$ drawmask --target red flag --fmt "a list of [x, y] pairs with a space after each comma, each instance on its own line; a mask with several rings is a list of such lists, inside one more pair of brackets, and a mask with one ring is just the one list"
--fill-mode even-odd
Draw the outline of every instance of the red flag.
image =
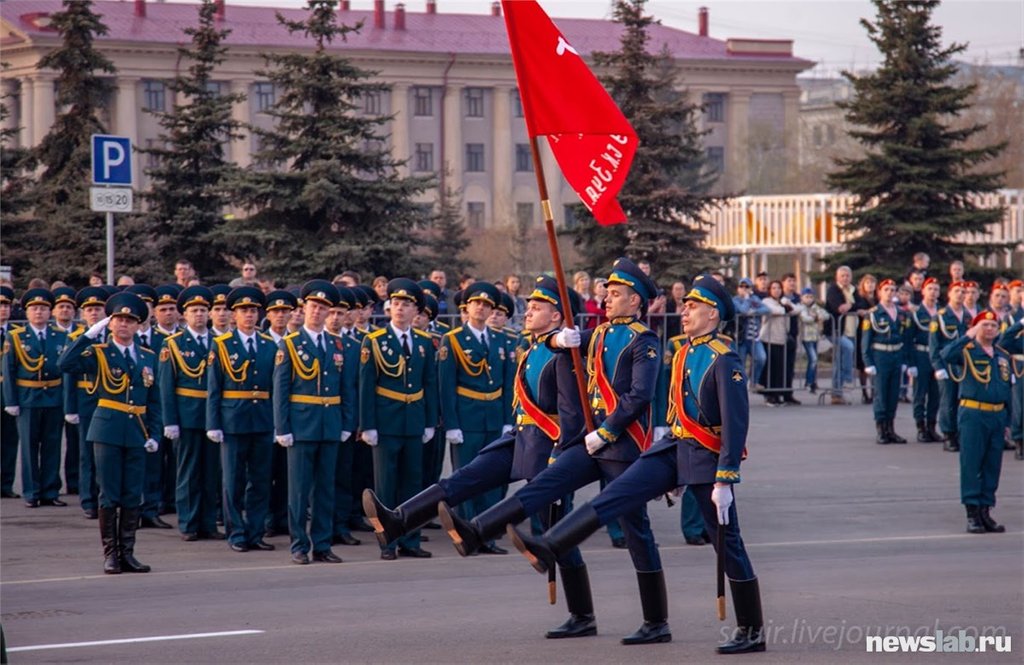
[[564, 176], [599, 223], [605, 225], [626, 222], [626, 216], [616, 198], [625, 180], [638, 144], [635, 131], [584, 61], [535, 0], [501, 0], [528, 133], [532, 137], [545, 135]]

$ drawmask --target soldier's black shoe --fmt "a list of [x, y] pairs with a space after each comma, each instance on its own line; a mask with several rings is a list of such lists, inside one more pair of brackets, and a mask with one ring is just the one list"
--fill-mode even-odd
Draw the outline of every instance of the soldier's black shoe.
[[611, 538], [611, 544], [613, 548], [620, 549], [626, 549], [627, 545], [626, 540], [624, 536], [620, 536], [618, 537]]
[[121, 574], [121, 566], [117, 551], [117, 508], [107, 508], [101, 507], [97, 510], [104, 557], [104, 564], [103, 569], [105, 574]]
[[313, 551], [312, 561], [323, 563], [341, 563], [344, 561], [329, 549], [322, 551]]
[[730, 580], [730, 586], [737, 622], [737, 626], [731, 639], [717, 648], [718, 654], [733, 654], [766, 651], [766, 645], [763, 626], [763, 619], [758, 580], [754, 579], [745, 581], [736, 581]]
[[930, 433], [927, 428], [924, 420], [916, 420], [917, 433], [916, 440], [921, 443], [929, 443], [934, 441], [931, 437]]
[[276, 549], [274, 545], [266, 543], [264, 540], [261, 539], [254, 542], [249, 545], [250, 550], [263, 551], [273, 551]]
[[504, 555], [508, 554], [508, 551], [492, 542], [481, 545], [478, 551], [481, 554]]
[[1015, 451], [1014, 458], [1017, 460], [1024, 460], [1024, 440], [1017, 440], [1015, 443], [1016, 450]]
[[581, 543], [602, 526], [596, 512], [590, 504], [584, 504], [571, 512], [553, 525], [546, 533], [537, 537], [521, 532], [513, 526], [513, 522], [508, 523], [507, 532], [511, 542], [539, 573], [545, 573], [555, 565], [556, 559]]
[[877, 434], [876, 439], [876, 444], [885, 445], [891, 443], [884, 421], [876, 421], [876, 430]]
[[934, 442], [945, 442], [945, 437], [939, 433], [936, 429], [936, 420], [930, 420], [926, 422], [929, 435]]
[[355, 538], [350, 534], [339, 534], [334, 536], [332, 540], [333, 544], [339, 544], [349, 546], [357, 546], [361, 544], [360, 540]]
[[597, 630], [587, 569], [585, 565], [577, 567], [560, 567], [563, 588], [570, 616], [563, 624], [547, 632], [544, 636], [549, 639], [559, 639], [581, 637], [596, 635]]
[[310, 562], [308, 554], [303, 552], [296, 552], [291, 555], [291, 563], [298, 565], [308, 565]]
[[960, 448], [959, 441], [959, 436], [958, 432], [951, 432], [946, 435], [947, 438], [944, 443], [943, 450], [949, 452], [959, 452]]
[[399, 557], [408, 558], [432, 558], [432, 553], [421, 548], [420, 547], [410, 548], [399, 546], [397, 549], [397, 553]]
[[172, 525], [164, 521], [158, 516], [151, 517], [141, 516], [139, 528], [148, 528], [173, 529]]
[[397, 559], [397, 555], [395, 550], [387, 549], [381, 551], [381, 560], [387, 560], [392, 561]]
[[39, 504], [43, 506], [64, 507], [68, 505], [67, 503], [58, 498], [54, 498], [50, 499], [40, 499]]
[[668, 608], [667, 594], [663, 570], [645, 572], [637, 571], [637, 576], [644, 622], [635, 632], [621, 639], [622, 645], [632, 645], [670, 642], [672, 638], [670, 629], [667, 622]]
[[454, 547], [461, 556], [469, 556], [477, 552], [481, 544], [480, 539], [470, 522], [464, 520], [456, 514], [454, 510], [443, 501], [438, 503], [438, 516], [442, 526], [452, 540]]
[[985, 533], [986, 530], [981, 520], [980, 515], [979, 506], [968, 505], [965, 506], [967, 517], [967, 525], [966, 530], [968, 533], [977, 534]]
[[386, 507], [371, 489], [363, 490], [362, 503], [365, 512], [380, 545], [385, 547], [407, 533], [416, 529], [436, 516], [438, 503], [446, 499], [447, 495], [439, 485], [435, 484], [427, 488], [392, 510]]
[[897, 444], [906, 444], [907, 440], [896, 433], [894, 429], [894, 419], [889, 419], [886, 423], [887, 430], [890, 442]]
[[438, 516], [447, 533], [452, 539], [454, 546], [461, 556], [468, 556], [478, 553], [481, 547], [498, 537], [508, 524], [515, 524], [526, 518], [521, 502], [513, 496], [502, 500], [470, 521], [463, 520], [443, 501], [438, 504]]
[[3, 490], [0, 494], [0, 498], [20, 498], [21, 495], [11, 490]]
[[1006, 531], [1005, 526], [996, 523], [990, 514], [991, 506], [981, 506], [979, 509], [978, 514], [980, 521], [986, 532], [995, 533], [1002, 533]]
[[89, 508], [87, 509], [83, 509], [83, 516], [87, 519], [93, 520], [98, 518], [98, 513], [97, 509], [93, 508]]

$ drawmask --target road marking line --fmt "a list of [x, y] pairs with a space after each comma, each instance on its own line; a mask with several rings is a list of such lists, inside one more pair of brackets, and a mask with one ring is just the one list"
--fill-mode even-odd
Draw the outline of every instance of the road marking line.
[[232, 631], [144, 637], [83, 642], [48, 644], [8, 648], [8, 652], [15, 652], [86, 647], [164, 641], [246, 635], [263, 634], [264, 630], [240, 630]]

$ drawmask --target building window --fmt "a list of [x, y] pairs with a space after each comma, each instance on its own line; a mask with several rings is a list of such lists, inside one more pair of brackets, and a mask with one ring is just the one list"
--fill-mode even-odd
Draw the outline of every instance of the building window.
[[481, 88], [466, 88], [465, 93], [465, 103], [466, 101], [465, 113], [466, 117], [471, 117], [480, 118], [484, 117], [484, 90]]
[[725, 116], [725, 94], [721, 93], [709, 93], [704, 95], [703, 100], [705, 120], [709, 123], [720, 123], [724, 122]]
[[[151, 152], [145, 152], [145, 168], [149, 170], [158, 168], [161, 164], [161, 157], [158, 155]], [[146, 139], [144, 146], [146, 151], [162, 147], [159, 143], [157, 139]]]
[[468, 172], [484, 172], [484, 144], [480, 143], [468, 143], [466, 146], [466, 166], [465, 170]]
[[214, 81], [208, 81], [205, 87], [207, 92], [216, 97], [222, 96], [223, 92], [223, 88], [224, 84], [222, 82]]
[[532, 156], [529, 144], [516, 144], [515, 161], [515, 168], [517, 172], [533, 172], [533, 165]]
[[377, 116], [382, 115], [383, 112], [382, 95], [380, 91], [371, 91], [364, 94], [363, 99], [363, 109], [365, 114], [369, 116]]
[[826, 135], [827, 145], [835, 145], [835, 129], [833, 125], [829, 124], [826, 127]]
[[482, 202], [467, 202], [467, 222], [470, 229], [482, 229], [484, 226], [485, 204]]
[[716, 173], [723, 173], [725, 166], [725, 156], [723, 147], [709, 147], [706, 151], [708, 169]]
[[433, 163], [434, 149], [433, 143], [415, 143], [415, 170], [419, 172], [432, 172], [434, 169]]
[[564, 226], [565, 230], [572, 230], [576, 228], [579, 222], [576, 216], [577, 204], [563, 204]]
[[144, 110], [154, 112], [164, 112], [166, 101], [166, 86], [163, 81], [149, 80], [145, 80], [143, 83]]
[[271, 110], [276, 102], [276, 91], [273, 82], [258, 82], [253, 85], [252, 92], [254, 100], [255, 110], [258, 113], [265, 113]]
[[431, 88], [419, 86], [414, 88], [414, 116], [429, 117], [433, 115], [432, 106], [432, 99]]
[[512, 106], [514, 117], [520, 118], [524, 117], [522, 102], [518, 88], [512, 91]]

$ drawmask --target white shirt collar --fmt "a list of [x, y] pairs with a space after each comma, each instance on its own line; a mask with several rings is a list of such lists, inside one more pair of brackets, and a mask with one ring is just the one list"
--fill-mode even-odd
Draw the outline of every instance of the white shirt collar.
[[111, 341], [123, 356], [126, 349], [130, 349], [131, 355], [133, 359], [137, 359], [138, 355], [137, 351], [134, 348], [134, 344], [128, 346], [124, 346], [119, 343], [111, 337]]
[[[267, 329], [267, 333], [271, 335], [275, 343], [279, 342], [283, 339], [283, 335], [279, 335], [272, 329]], [[287, 334], [287, 329], [284, 333]]]
[[196, 342], [198, 343], [201, 337], [209, 336], [210, 332], [208, 328], [205, 333], [201, 333], [193, 329], [188, 325], [186, 328]]
[[34, 333], [37, 338], [41, 334], [47, 337], [47, 326], [45, 326], [41, 329], [37, 328], [29, 323], [30, 328]]
[[389, 326], [394, 334], [401, 340], [403, 334], [411, 334], [411, 328], [404, 330], [399, 329], [394, 323], [389, 323]]
[[241, 339], [243, 346], [247, 346], [250, 339], [255, 339], [256, 335], [255, 330], [252, 335], [247, 335], [239, 329], [235, 329], [237, 333]]
[[325, 331], [316, 332], [307, 327], [308, 326], [303, 325], [302, 327], [309, 336], [315, 341], [317, 341], [319, 335], [325, 334]]

